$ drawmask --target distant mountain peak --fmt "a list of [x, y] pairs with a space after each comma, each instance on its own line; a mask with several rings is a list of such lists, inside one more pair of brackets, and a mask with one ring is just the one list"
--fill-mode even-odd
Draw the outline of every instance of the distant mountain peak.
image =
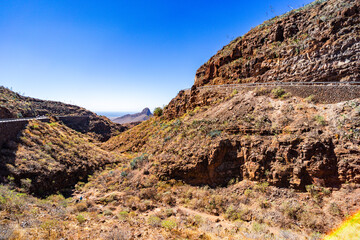
[[149, 108], [145, 107], [147, 108], [144, 108], [141, 112], [141, 114], [144, 114], [148, 116], [152, 115], [152, 114]]
[[145, 107], [141, 112], [133, 114], [128, 114], [118, 118], [112, 119], [113, 122], [123, 124], [127, 123], [140, 122], [144, 121], [148, 119], [152, 116], [152, 114], [149, 108]]

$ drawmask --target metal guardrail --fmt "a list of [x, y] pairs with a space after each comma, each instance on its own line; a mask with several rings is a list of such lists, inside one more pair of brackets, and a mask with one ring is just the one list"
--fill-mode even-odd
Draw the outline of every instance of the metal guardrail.
[[[360, 82], [268, 82], [266, 83], [252, 83], [232, 84], [214, 85], [210, 85], [197, 87], [197, 89], [205, 89], [224, 88], [228, 88], [247, 87], [268, 86], [320, 86], [360, 86]], [[192, 88], [188, 88], [182, 90], [186, 91], [191, 89]]]
[[[47, 120], [50, 118], [47, 116], [39, 116], [37, 117], [20, 118], [12, 119], [0, 119], [0, 123], [17, 122], [25, 121], [36, 120]], [[67, 117], [73, 117], [77, 118], [76, 117], [80, 118], [85, 117], [90, 117], [87, 115], [83, 115], [85, 116], [53, 116], [56, 117], [60, 117], [58, 118]]]
[[0, 119], [0, 123], [7, 122], [18, 122], [23, 121], [38, 120], [45, 120], [50, 118], [45, 116], [41, 116], [39, 117], [33, 117], [25, 118], [9, 119]]

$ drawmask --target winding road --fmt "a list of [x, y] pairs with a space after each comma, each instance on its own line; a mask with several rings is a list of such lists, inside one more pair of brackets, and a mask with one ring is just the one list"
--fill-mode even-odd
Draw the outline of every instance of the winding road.
[[33, 117], [25, 118], [9, 119], [0, 119], [0, 123], [16, 122], [26, 121], [35, 120], [45, 120], [50, 118], [45, 116], [40, 116], [38, 117]]

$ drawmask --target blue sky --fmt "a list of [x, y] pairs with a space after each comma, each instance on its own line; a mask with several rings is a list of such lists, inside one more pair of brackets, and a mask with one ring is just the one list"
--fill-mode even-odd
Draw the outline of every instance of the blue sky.
[[153, 108], [167, 104], [181, 89], [191, 87], [197, 69], [221, 48], [235, 38], [242, 35], [265, 20], [311, 2], [311, 0], [270, 0], [246, 1], [224, 0], [220, 1], [204, 0], [155, 0], [151, 1], [109, 0], [13, 0], [0, 2], [0, 84], [29, 96], [45, 99], [61, 101], [78, 105], [94, 111], [138, 111], [145, 107]]

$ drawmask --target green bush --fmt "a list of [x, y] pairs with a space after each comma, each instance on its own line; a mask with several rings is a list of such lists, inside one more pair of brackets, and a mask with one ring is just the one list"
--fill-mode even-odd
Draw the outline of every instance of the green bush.
[[171, 230], [177, 227], [177, 223], [175, 221], [168, 219], [169, 220], [164, 220], [161, 222], [161, 226], [166, 229], [169, 230]]
[[24, 210], [26, 206], [27, 199], [27, 195], [23, 193], [17, 193], [13, 190], [11, 190], [7, 187], [0, 185], [0, 210], [4, 210], [11, 214], [15, 213], [22, 213]]
[[57, 228], [59, 224], [60, 223], [56, 220], [47, 220], [43, 222], [42, 223], [40, 226], [41, 230], [42, 228], [43, 230], [48, 232], [48, 237], [52, 236], [51, 235], [51, 232]]
[[131, 169], [135, 169], [138, 168], [141, 163], [148, 159], [148, 155], [146, 154], [142, 154], [142, 155], [133, 159], [130, 163], [130, 165]]
[[285, 96], [285, 90], [280, 87], [278, 87], [276, 88], [271, 91], [271, 95], [275, 98], [281, 98], [284, 94]]
[[153, 227], [159, 227], [163, 224], [161, 224], [161, 219], [158, 217], [153, 215], [149, 217], [148, 220], [149, 225]]
[[213, 138], [219, 136], [220, 136], [221, 132], [220, 130], [214, 130], [210, 131], [208, 135]]
[[256, 222], [254, 222], [252, 226], [252, 230], [255, 232], [263, 232], [265, 228], [264, 225]]
[[225, 215], [226, 219], [230, 220], [234, 220], [232, 221], [239, 219], [239, 217], [235, 208], [232, 204], [231, 206], [228, 207], [225, 213]]
[[304, 100], [309, 103], [314, 101], [315, 96], [313, 95], [309, 95], [311, 96], [306, 97]]
[[325, 126], [326, 124], [326, 122], [323, 116], [317, 115], [315, 117], [314, 115], [314, 120], [320, 125]]
[[232, 97], [236, 95], [237, 93], [238, 95], [238, 90], [234, 89], [230, 95], [230, 97]]
[[85, 222], [86, 220], [86, 218], [82, 215], [80, 214], [76, 216], [77, 221], [81, 224]]
[[159, 107], [156, 107], [154, 110], [153, 115], [156, 116], [162, 116], [163, 114], [163, 109]]
[[120, 213], [119, 211], [118, 218], [121, 220], [126, 220], [128, 217], [129, 213], [126, 211], [121, 211]]
[[260, 192], [265, 193], [269, 185], [269, 183], [267, 182], [261, 182], [263, 183], [259, 183], [255, 185], [254, 189], [259, 191]]
[[248, 217], [250, 213], [250, 211], [248, 208], [244, 207], [243, 208], [237, 207], [237, 208], [232, 205], [230, 205], [226, 210], [225, 215], [226, 219], [233, 221], [240, 220], [246, 220]]

